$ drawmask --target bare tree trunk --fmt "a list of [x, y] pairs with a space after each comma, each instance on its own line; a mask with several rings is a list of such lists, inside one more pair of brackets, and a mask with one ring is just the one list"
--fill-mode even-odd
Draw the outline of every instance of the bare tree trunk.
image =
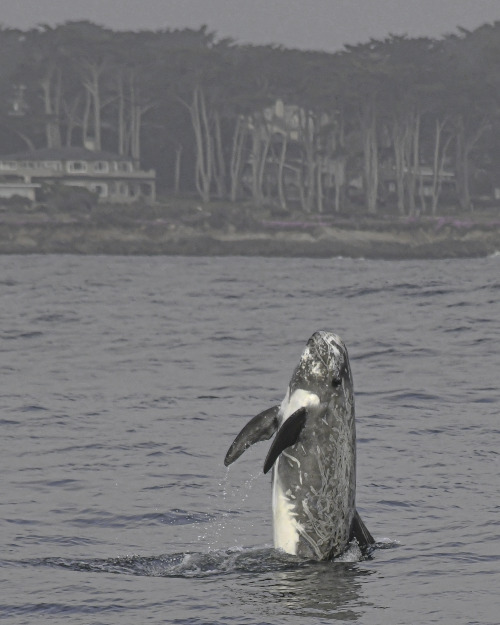
[[442, 140], [442, 133], [450, 118], [447, 117], [443, 120], [436, 119], [433, 164], [433, 176], [431, 190], [431, 210], [433, 215], [436, 214], [442, 187], [442, 181], [444, 166], [447, 150], [452, 138], [451, 133], [443, 145]]
[[335, 187], [335, 210], [338, 214], [341, 209], [341, 202], [342, 190], [345, 184], [345, 173], [346, 163], [344, 157], [339, 157], [333, 160]]
[[193, 91], [191, 104], [189, 104], [182, 100], [180, 100], [189, 110], [195, 138], [196, 149], [195, 170], [195, 184], [198, 192], [203, 202], [205, 203], [210, 201], [212, 178], [214, 169], [212, 164], [213, 158], [213, 142], [211, 134], [210, 122], [203, 91], [198, 84]]
[[243, 149], [247, 134], [247, 126], [246, 121], [242, 115], [237, 118], [233, 135], [232, 147], [229, 172], [230, 170], [230, 198], [233, 203], [237, 200], [240, 185], [240, 180], [243, 162]]
[[396, 119], [393, 124], [392, 129], [392, 134], [395, 168], [395, 179], [396, 187], [398, 212], [402, 215], [405, 213], [405, 173], [407, 166], [405, 157], [406, 153], [407, 133], [406, 125], [403, 125], [400, 119]]
[[81, 100], [79, 93], [69, 104], [65, 101], [63, 101], [64, 114], [66, 123], [65, 136], [65, 146], [68, 147], [72, 145], [72, 139], [74, 130], [77, 126], [79, 121], [78, 118], [78, 110]]
[[283, 173], [286, 155], [288, 137], [285, 130], [282, 137], [282, 144], [281, 148], [279, 161], [278, 166], [278, 195], [280, 206], [285, 211], [287, 208], [286, 196], [284, 186]]
[[[302, 161], [300, 168], [294, 170], [295, 172], [299, 195], [301, 208], [306, 213], [310, 212], [308, 205], [310, 194], [306, 188], [305, 179], [309, 177], [309, 173], [310, 171]], [[313, 186], [317, 183], [315, 177], [312, 182]]]
[[117, 78], [118, 104], [118, 154], [122, 156], [126, 154], [125, 149], [125, 102], [123, 78], [123, 73], [119, 71]]
[[54, 116], [53, 135], [54, 133], [54, 147], [61, 147], [62, 143], [60, 124], [61, 111], [62, 89], [62, 73], [60, 69], [58, 69], [56, 75], [56, 79], [53, 110]]
[[84, 145], [88, 138], [88, 131], [90, 114], [91, 98], [90, 92], [86, 91], [85, 94], [85, 102], [83, 114], [82, 119], [82, 138]]
[[131, 149], [130, 153], [132, 158], [140, 162], [141, 154], [141, 134], [143, 123], [143, 116], [155, 106], [153, 104], [147, 105], [145, 104], [141, 105], [137, 103], [131, 113], [132, 118], [131, 131]]
[[322, 214], [324, 209], [323, 202], [323, 195], [324, 197], [322, 170], [322, 164], [323, 164], [321, 156], [318, 155], [316, 159], [316, 201], [317, 209], [318, 213]]
[[431, 190], [431, 211], [434, 216], [437, 211], [440, 187], [440, 183], [442, 172], [442, 162], [440, 157], [441, 145], [441, 136], [445, 122], [438, 119], [435, 120], [435, 138], [434, 143], [433, 166], [433, 176]]
[[421, 171], [420, 170], [418, 180], [419, 192], [419, 196], [421, 211], [424, 215], [426, 213], [427, 209], [427, 204], [425, 192], [424, 179], [423, 172]]
[[254, 114], [253, 119], [251, 138], [252, 136], [251, 154], [252, 176], [252, 196], [253, 200], [257, 206], [262, 206], [263, 200], [261, 181], [259, 174], [261, 166], [262, 152], [262, 148], [261, 146], [262, 140], [260, 136], [262, 129], [255, 115]]
[[181, 164], [181, 160], [183, 148], [181, 144], [176, 145], [175, 156], [174, 179], [174, 195], [178, 195], [180, 191], [180, 182]]
[[105, 68], [105, 64], [96, 64], [85, 61], [84, 66], [86, 72], [83, 79], [83, 84], [87, 92], [90, 96], [90, 109], [92, 113], [93, 131], [93, 138], [94, 148], [97, 152], [101, 150], [101, 114], [102, 104], [101, 99], [100, 80]]
[[263, 181], [264, 174], [270, 143], [270, 133], [265, 121], [261, 115], [254, 115], [251, 135], [252, 139], [252, 146], [251, 150], [252, 158], [252, 196], [254, 201], [257, 206], [261, 206], [264, 204]]
[[131, 112], [132, 123], [131, 134], [131, 154], [132, 158], [139, 162], [140, 160], [140, 134], [142, 119], [142, 111], [140, 106], [136, 105]]
[[473, 210], [471, 199], [469, 181], [469, 161], [471, 152], [477, 142], [487, 129], [489, 125], [487, 119], [482, 119], [476, 129], [468, 137], [463, 116], [459, 116], [457, 124], [456, 139], [456, 150], [455, 171], [457, 192], [460, 206], [463, 210]]
[[416, 204], [416, 185], [420, 170], [419, 154], [420, 154], [419, 144], [420, 134], [420, 119], [421, 117], [419, 112], [414, 112], [412, 121], [411, 132], [408, 144], [409, 150], [407, 183], [408, 191], [409, 212], [410, 216], [415, 214]]
[[139, 162], [141, 157], [141, 136], [143, 125], [143, 118], [146, 113], [155, 106], [153, 102], [146, 102], [139, 97], [141, 92], [137, 87], [137, 83], [138, 75], [137, 70], [129, 69], [126, 73], [120, 72], [117, 77], [116, 86], [118, 97], [118, 113], [117, 117], [118, 127], [118, 153], [121, 155], [129, 155], [135, 160]]
[[261, 204], [260, 205], [264, 204], [265, 198], [265, 194], [263, 188], [264, 178], [269, 150], [271, 143], [271, 134], [268, 132], [267, 136], [261, 147], [262, 147], [257, 175], [257, 185], [259, 192], [261, 200]]
[[226, 168], [223, 150], [220, 117], [217, 111], [215, 111], [214, 116], [214, 157], [213, 161], [214, 171], [214, 177], [217, 189], [217, 194], [220, 199], [225, 198], [227, 193], [226, 184]]
[[139, 161], [140, 155], [140, 135], [141, 117], [142, 115], [140, 107], [137, 102], [135, 87], [134, 77], [131, 73], [129, 77], [129, 109], [130, 127], [129, 131], [130, 137], [130, 154], [134, 160]]
[[[42, 80], [41, 84], [43, 95], [45, 119], [46, 119], [45, 126], [47, 147], [52, 148], [57, 148], [61, 147], [61, 136], [59, 124], [60, 100], [61, 96], [61, 80], [60, 71], [51, 69]], [[53, 96], [52, 92], [54, 72], [56, 76], [55, 83], [55, 93]]]
[[391, 131], [393, 145], [398, 213], [403, 214], [414, 214], [416, 205], [417, 184], [420, 180], [419, 194], [421, 198], [422, 188], [420, 165], [420, 131], [421, 115], [419, 111], [412, 110], [411, 112], [406, 111], [394, 121]]
[[375, 104], [372, 102], [365, 107], [362, 120], [363, 136], [364, 168], [364, 183], [366, 203], [368, 212], [373, 214], [377, 212], [378, 183], [379, 183], [378, 174], [378, 153], [377, 130], [377, 124]]
[[95, 91], [93, 95], [93, 108], [94, 130], [94, 148], [97, 152], [101, 150], [101, 109], [100, 92], [98, 78], [96, 75], [95, 82]]
[[314, 203], [314, 199], [317, 191], [316, 186], [316, 171], [317, 163], [315, 157], [315, 132], [316, 126], [314, 116], [309, 112], [302, 111], [300, 114], [301, 118], [300, 129], [301, 127], [301, 142], [305, 156], [303, 160], [303, 167], [304, 173], [299, 181], [300, 187], [300, 193], [302, 209], [308, 213], [312, 210]]
[[335, 190], [335, 210], [338, 214], [342, 208], [342, 203], [345, 198], [346, 178], [347, 156], [345, 149], [345, 127], [343, 111], [341, 111], [339, 122], [336, 126], [336, 131], [333, 137], [334, 142], [331, 147], [335, 150], [336, 155], [333, 159], [333, 171]]
[[27, 146], [30, 151], [34, 151], [36, 149], [34, 144], [30, 138], [26, 135], [20, 131], [13, 128], [10, 129], [17, 135], [25, 142]]
[[456, 161], [455, 165], [456, 169], [456, 185], [460, 208], [463, 210], [470, 210], [471, 206], [471, 202], [469, 186], [468, 153], [465, 136], [465, 129], [463, 119], [461, 116], [458, 121], [458, 127], [456, 137]]
[[101, 106], [100, 97], [99, 78], [98, 73], [94, 70], [92, 74], [92, 78], [89, 82], [89, 90], [92, 96], [92, 107], [93, 129], [93, 134], [94, 148], [97, 152], [101, 150]]

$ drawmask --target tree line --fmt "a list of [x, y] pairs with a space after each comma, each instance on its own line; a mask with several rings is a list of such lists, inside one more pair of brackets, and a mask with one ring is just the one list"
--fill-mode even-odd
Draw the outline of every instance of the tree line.
[[46, 24], [26, 31], [0, 28], [0, 152], [4, 154], [30, 148], [84, 145], [130, 157], [157, 170], [159, 187], [171, 192], [196, 192], [202, 200], [251, 198], [256, 205], [299, 206], [306, 212], [341, 211], [357, 202], [372, 214], [390, 205], [401, 214], [414, 214], [418, 209], [434, 213], [445, 202], [454, 201], [463, 211], [472, 209], [474, 195], [491, 196], [495, 185], [500, 188], [500, 22], [434, 39], [393, 36], [347, 47], [335, 53], [238, 44], [230, 39], [221, 39], [204, 27], [196, 30], [114, 31], [84, 20], [51, 27]]

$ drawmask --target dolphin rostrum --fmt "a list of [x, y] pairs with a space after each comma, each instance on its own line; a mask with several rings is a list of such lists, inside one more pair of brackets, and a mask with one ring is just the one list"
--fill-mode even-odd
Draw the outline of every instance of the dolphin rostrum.
[[326, 560], [340, 555], [354, 537], [362, 548], [372, 544], [374, 540], [355, 508], [356, 466], [355, 421], [353, 385], [347, 350], [341, 338], [331, 332], [317, 331], [309, 340], [294, 371], [283, 402], [257, 415], [239, 433], [226, 454], [224, 465], [231, 465], [251, 444], [269, 439], [276, 433], [264, 463], [264, 474], [273, 468], [272, 497], [274, 546], [288, 553], [315, 560]]

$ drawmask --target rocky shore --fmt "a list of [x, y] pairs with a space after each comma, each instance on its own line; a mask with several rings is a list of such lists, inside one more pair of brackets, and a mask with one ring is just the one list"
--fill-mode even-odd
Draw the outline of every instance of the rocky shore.
[[166, 255], [216, 256], [313, 257], [321, 258], [340, 257], [389, 259], [485, 257], [500, 251], [500, 213], [490, 212], [459, 217], [453, 216], [415, 219], [317, 216], [291, 215], [277, 219], [271, 214], [259, 213], [249, 207], [201, 207], [193, 202], [181, 208], [178, 203], [153, 207], [97, 207], [89, 212], [51, 213], [42, 208], [23, 211], [3, 210], [0, 214], [0, 254], [55, 254]]

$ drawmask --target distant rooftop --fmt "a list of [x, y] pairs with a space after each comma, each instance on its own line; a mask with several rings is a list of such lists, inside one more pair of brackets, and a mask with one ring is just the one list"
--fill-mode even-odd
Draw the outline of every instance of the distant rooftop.
[[96, 161], [134, 161], [131, 157], [104, 151], [93, 151], [83, 147], [63, 147], [59, 148], [44, 148], [31, 151], [18, 152], [13, 154], [5, 155], [0, 155], [0, 160], [27, 161], [37, 161], [41, 160], [48, 161], [85, 161], [89, 162]]

